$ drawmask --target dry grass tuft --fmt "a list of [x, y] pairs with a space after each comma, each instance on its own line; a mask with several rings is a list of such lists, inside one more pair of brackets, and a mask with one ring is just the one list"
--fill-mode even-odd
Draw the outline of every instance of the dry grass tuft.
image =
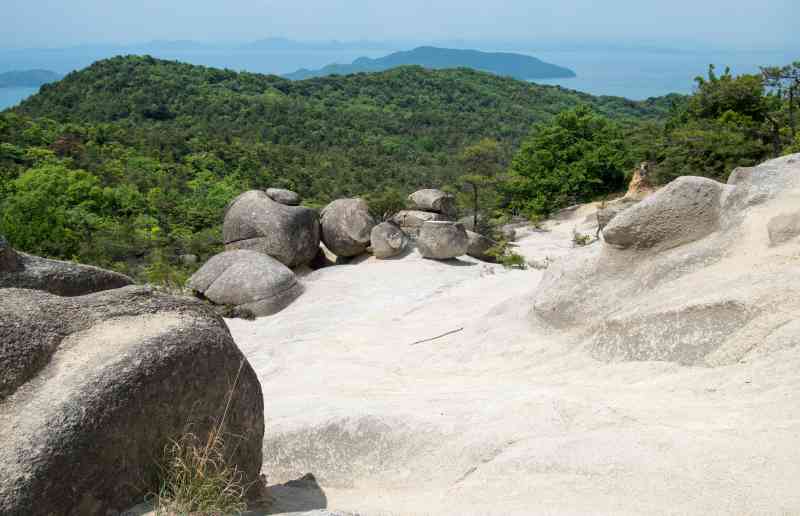
[[205, 440], [188, 431], [165, 447], [163, 463], [158, 466], [161, 472], [160, 491], [153, 498], [156, 515], [171, 516], [200, 514], [207, 515], [220, 515], [239, 514], [247, 510], [246, 495], [249, 485], [244, 484], [244, 475], [236, 465], [231, 465], [229, 459], [225, 454], [224, 427], [230, 405], [244, 362], [242, 362], [233, 385], [229, 391], [224, 411]]

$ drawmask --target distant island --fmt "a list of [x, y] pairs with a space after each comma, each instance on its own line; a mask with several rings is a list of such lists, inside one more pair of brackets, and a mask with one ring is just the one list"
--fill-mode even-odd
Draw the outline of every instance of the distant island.
[[54, 72], [47, 70], [27, 70], [23, 71], [12, 71], [0, 73], [0, 88], [25, 87], [39, 87], [48, 83], [57, 81], [61, 79], [60, 75]]
[[530, 56], [511, 53], [489, 53], [472, 50], [450, 49], [426, 46], [407, 51], [398, 52], [376, 59], [362, 57], [357, 59], [351, 64], [332, 64], [318, 70], [302, 69], [283, 76], [292, 80], [298, 80], [331, 75], [345, 75], [363, 72], [378, 72], [405, 65], [416, 65], [431, 69], [440, 69], [465, 67], [522, 80], [562, 78], [569, 78], [577, 76], [572, 70], [542, 61]]

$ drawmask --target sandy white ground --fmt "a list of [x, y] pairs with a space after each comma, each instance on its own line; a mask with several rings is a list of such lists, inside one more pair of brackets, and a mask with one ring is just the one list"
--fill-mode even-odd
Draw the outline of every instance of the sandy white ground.
[[[278, 510], [330, 509], [375, 514], [800, 514], [800, 348], [786, 349], [748, 362], [717, 368], [681, 366], [663, 362], [605, 363], [592, 358], [582, 348], [530, 323], [531, 296], [543, 274], [540, 270], [512, 271], [466, 258], [452, 262], [425, 261], [415, 252], [401, 259], [380, 261], [371, 258], [359, 264], [327, 268], [304, 277], [305, 293], [291, 306], [275, 316], [254, 321], [228, 320], [233, 336], [259, 375], [266, 400], [265, 472], [271, 484], [280, 484], [313, 473], [320, 486], [314, 490], [278, 488]], [[527, 230], [518, 250], [529, 258], [563, 257], [572, 252], [572, 229], [593, 212], [586, 206], [543, 232]], [[412, 344], [460, 328], [464, 329], [434, 341]]]

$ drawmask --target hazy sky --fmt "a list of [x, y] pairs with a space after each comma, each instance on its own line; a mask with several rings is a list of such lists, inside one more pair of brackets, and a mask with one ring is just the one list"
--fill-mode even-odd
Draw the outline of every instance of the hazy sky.
[[796, 29], [800, 14], [800, 0], [408, 0], [0, 0], [3, 28], [0, 34], [0, 47], [8, 48], [65, 46], [86, 43], [127, 43], [155, 40], [247, 41], [272, 36], [306, 40], [444, 40], [448, 39], [481, 40], [546, 40], [587, 41], [596, 40], [648, 42], [655, 44], [710, 45], [743, 49], [777, 48], [800, 49], [800, 31]]

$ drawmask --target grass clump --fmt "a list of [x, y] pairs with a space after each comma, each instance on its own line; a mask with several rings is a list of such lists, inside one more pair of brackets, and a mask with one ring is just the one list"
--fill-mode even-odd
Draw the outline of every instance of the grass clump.
[[165, 446], [163, 461], [159, 464], [160, 478], [159, 492], [151, 497], [156, 514], [160, 516], [177, 516], [201, 514], [206, 515], [219, 515], [240, 514], [247, 509], [246, 495], [250, 486], [244, 482], [244, 473], [226, 457], [226, 448], [224, 428], [232, 397], [244, 363], [242, 362], [233, 385], [228, 393], [225, 407], [221, 417], [212, 428], [207, 437], [203, 440], [194, 433], [188, 431]]
[[498, 263], [509, 269], [518, 269], [523, 270], [527, 268], [527, 264], [524, 257], [514, 251], [507, 241], [501, 239], [497, 241], [497, 243], [486, 251], [487, 255], [495, 258]]
[[577, 231], [577, 229], [573, 228], [573, 232], [572, 241], [574, 247], [581, 247], [586, 246], [594, 242], [596, 240], [590, 235], [586, 234], [582, 234]]

